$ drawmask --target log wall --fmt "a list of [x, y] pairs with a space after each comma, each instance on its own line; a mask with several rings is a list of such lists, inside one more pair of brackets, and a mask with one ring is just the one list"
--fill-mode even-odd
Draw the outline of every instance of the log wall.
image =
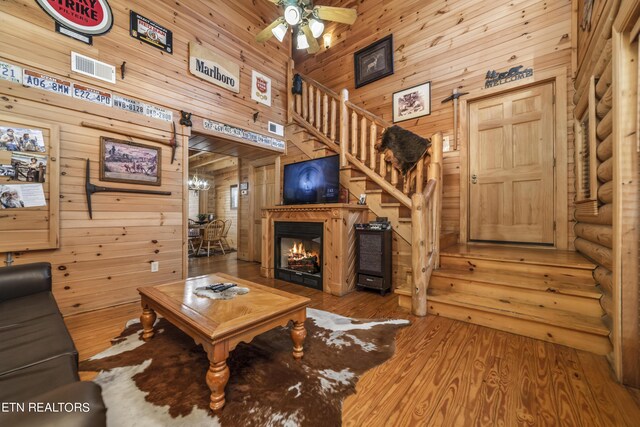
[[[612, 271], [614, 262], [613, 257], [613, 167], [614, 161], [612, 143], [612, 64], [613, 55], [611, 46], [612, 26], [617, 7], [613, 8], [616, 1], [595, 2], [590, 32], [579, 27], [583, 16], [583, 8], [581, 2], [577, 10], [577, 18], [574, 23], [577, 33], [576, 52], [578, 67], [574, 84], [575, 92], [573, 99], [576, 105], [574, 112], [575, 120], [580, 121], [590, 108], [596, 108], [596, 124], [591, 128], [596, 129], [596, 143], [597, 169], [590, 173], [596, 173], [598, 178], [597, 189], [598, 211], [597, 215], [576, 212], [575, 241], [576, 249], [597, 263], [598, 267], [594, 273], [594, 277], [603, 294], [601, 304], [607, 316], [606, 324], [614, 325], [616, 315], [613, 303]], [[592, 76], [595, 80], [595, 87], [589, 84]], [[589, 105], [589, 97], [595, 101], [595, 105]], [[595, 94], [589, 94], [590, 89], [594, 90]], [[615, 339], [612, 340], [615, 352]]]
[[[0, 13], [0, 60], [118, 94], [171, 110], [177, 124], [180, 109], [194, 113], [194, 117], [211, 119], [265, 134], [269, 120], [281, 123], [286, 121], [286, 70], [288, 62], [288, 44], [271, 41], [265, 45], [254, 43], [253, 36], [279, 13], [271, 2], [196, 0], [186, 2], [109, 0], [114, 14], [114, 27], [105, 35], [94, 38], [94, 44], [90, 46], [54, 32], [54, 22], [31, 0], [3, 1]], [[136, 300], [138, 286], [168, 282], [186, 276], [185, 240], [186, 198], [184, 193], [186, 153], [177, 149], [177, 161], [170, 165], [170, 147], [162, 146], [162, 186], [152, 188], [173, 192], [170, 197], [160, 197], [114, 194], [101, 194], [94, 197], [94, 219], [89, 221], [83, 190], [84, 159], [91, 158], [92, 174], [97, 184], [99, 136], [127, 137], [113, 133], [91, 130], [81, 125], [82, 121], [97, 123], [142, 136], [131, 140], [158, 146], [144, 137], [170, 139], [170, 123], [6, 82], [0, 80], [0, 108], [6, 113], [60, 124], [61, 131], [61, 242], [59, 250], [17, 254], [17, 262], [50, 261], [54, 268], [54, 294], [64, 315], [110, 306]], [[241, 70], [240, 94], [227, 91], [197, 78], [188, 73], [188, 42], [197, 42], [238, 64]], [[129, 14], [130, 8], [174, 31], [174, 54], [166, 54], [129, 36]], [[116, 85], [70, 72], [70, 54], [71, 50], [116, 66], [118, 73]], [[273, 85], [273, 104], [270, 108], [252, 101], [250, 95], [251, 72], [253, 68], [271, 77]], [[190, 128], [178, 126], [179, 145], [187, 147]], [[150, 273], [150, 261], [160, 261], [160, 272]], [[125, 79], [120, 77], [120, 65], [126, 61]], [[113, 183], [128, 188], [150, 188]], [[255, 123], [252, 115], [256, 112], [260, 113]]]
[[[572, 44], [571, 39], [571, 1], [540, 2], [535, 0], [479, 2], [472, 0], [440, 0], [417, 2], [367, 0], [346, 2], [334, 0], [325, 3], [358, 8], [358, 21], [352, 26], [328, 25], [326, 32], [332, 32], [333, 45], [314, 56], [296, 54], [296, 69], [337, 92], [344, 87], [350, 91], [350, 101], [389, 121], [392, 120], [392, 93], [429, 81], [432, 85], [431, 115], [398, 124], [418, 134], [428, 136], [440, 131], [446, 137], [453, 137], [454, 116], [452, 103], [441, 103], [456, 87], [461, 92], [478, 92], [484, 88], [485, 76], [488, 70], [505, 71], [514, 66], [534, 67], [534, 74], [559, 67], [567, 67], [568, 93], [557, 95], [570, 100], [567, 119], [572, 123], [571, 98], [573, 94], [571, 79]], [[353, 53], [392, 33], [394, 40], [395, 71], [393, 75], [355, 90]], [[459, 151], [444, 153], [444, 193], [442, 222], [444, 231], [460, 232], [460, 164]], [[573, 202], [574, 198], [573, 149], [573, 125], [567, 128], [568, 142], [568, 199], [569, 223], [562, 225], [568, 229], [569, 241], [573, 242]]]

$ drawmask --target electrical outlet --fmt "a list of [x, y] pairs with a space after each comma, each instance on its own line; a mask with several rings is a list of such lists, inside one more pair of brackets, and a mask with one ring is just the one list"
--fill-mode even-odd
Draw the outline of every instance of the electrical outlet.
[[158, 272], [159, 268], [159, 262], [157, 261], [152, 261], [151, 264], [151, 272]]

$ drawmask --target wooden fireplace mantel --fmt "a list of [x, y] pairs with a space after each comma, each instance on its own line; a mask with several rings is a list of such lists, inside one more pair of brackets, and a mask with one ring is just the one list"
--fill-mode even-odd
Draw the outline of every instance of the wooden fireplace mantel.
[[338, 296], [345, 295], [355, 289], [355, 235], [354, 224], [367, 222], [368, 207], [364, 205], [350, 204], [312, 204], [308, 205], [286, 205], [269, 207], [262, 209], [262, 251], [261, 276], [273, 279], [275, 273], [274, 256], [274, 222], [320, 222], [324, 224], [323, 241], [323, 291]]

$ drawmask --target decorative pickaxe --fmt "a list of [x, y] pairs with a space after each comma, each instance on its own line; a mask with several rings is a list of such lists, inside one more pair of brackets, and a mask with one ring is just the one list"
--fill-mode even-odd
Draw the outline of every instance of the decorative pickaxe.
[[172, 154], [171, 163], [172, 165], [174, 163], [176, 154], [177, 146], [177, 138], [175, 122], [172, 121], [172, 137], [169, 144], [172, 150]]
[[139, 194], [164, 195], [171, 195], [171, 192], [151, 190], [130, 189], [116, 188], [97, 186], [90, 183], [90, 161], [88, 158], [86, 161], [85, 188], [88, 210], [90, 218], [92, 220], [92, 202], [91, 195], [95, 193], [106, 192], [128, 193]]
[[468, 94], [468, 92], [464, 92], [460, 93], [457, 88], [454, 88], [452, 95], [446, 98], [442, 102], [443, 104], [453, 100], [454, 106], [454, 146], [453, 144], [454, 149], [457, 149], [457, 145], [458, 123], [458, 99], [462, 96]]

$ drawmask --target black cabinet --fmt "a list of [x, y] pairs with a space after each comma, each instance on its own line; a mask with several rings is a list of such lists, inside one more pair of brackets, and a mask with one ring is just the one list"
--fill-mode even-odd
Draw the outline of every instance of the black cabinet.
[[378, 290], [383, 295], [392, 289], [392, 233], [391, 229], [381, 230], [368, 230], [356, 229], [356, 286], [359, 288], [368, 288]]

